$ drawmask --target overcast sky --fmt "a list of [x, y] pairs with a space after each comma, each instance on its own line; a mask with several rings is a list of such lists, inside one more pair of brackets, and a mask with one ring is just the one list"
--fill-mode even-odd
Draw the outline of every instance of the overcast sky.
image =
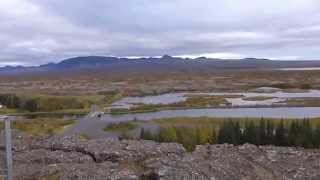
[[252, 57], [278, 59], [320, 59], [320, 0], [314, 0], [180, 0], [47, 0], [0, 0], [0, 66], [7, 65], [33, 65], [59, 61], [64, 58], [76, 56], [95, 55], [108, 55], [125, 57], [158, 56], [165, 54], [176, 56], [204, 56], [218, 58], [237, 58]]

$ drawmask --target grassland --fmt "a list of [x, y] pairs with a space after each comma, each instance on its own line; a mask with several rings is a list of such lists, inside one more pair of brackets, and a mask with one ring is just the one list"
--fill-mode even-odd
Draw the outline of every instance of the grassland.
[[100, 92], [120, 91], [123, 96], [141, 96], [149, 94], [159, 94], [168, 92], [187, 91], [199, 91], [203, 92], [210, 91], [244, 91], [259, 87], [275, 87], [285, 89], [320, 89], [320, 71], [290, 71], [250, 70], [226, 70], [220, 71], [207, 69], [206, 71], [193, 71], [183, 72], [177, 71], [162, 73], [164, 72], [130, 72], [126, 73], [96, 72], [85, 72], [73, 74], [48, 74], [34, 75], [34, 74], [19, 76], [20, 75], [4, 76], [0, 76], [0, 92], [5, 93], [28, 94], [39, 94], [61, 96], [83, 96], [96, 95]]
[[[116, 74], [105, 72], [83, 72], [79, 74], [64, 74], [60, 76], [56, 74], [54, 76], [49, 74], [35, 75], [33, 74], [21, 76], [16, 75], [0, 77], [0, 92], [15, 94], [23, 99], [37, 99], [37, 108], [34, 112], [49, 112], [77, 114], [83, 114], [89, 112], [92, 104], [96, 104], [103, 109], [109, 107], [112, 102], [126, 96], [136, 96], [153, 95], [171, 92], [210, 92], [214, 91], [221, 92], [241, 92], [251, 90], [260, 87], [275, 87], [290, 91], [297, 88], [306, 90], [311, 89], [320, 89], [320, 71], [272, 71], [252, 70], [246, 71], [240, 70], [218, 71], [216, 70], [212, 71], [208, 69], [207, 71], [170, 72], [166, 73], [148, 72], [148, 74], [141, 72]], [[143, 105], [130, 110], [112, 110], [111, 113], [118, 114], [118, 113], [151, 112], [168, 108], [172, 109], [189, 107], [196, 108], [212, 106], [219, 104], [225, 104], [224, 100], [217, 97], [192, 97], [185, 102], [162, 106], [156, 105]], [[12, 109], [0, 109], [0, 114], [25, 113], [29, 113], [29, 111], [24, 109], [10, 108]]]
[[320, 98], [293, 98], [289, 99], [283, 102], [285, 103], [289, 106], [297, 106], [314, 107], [320, 107]]
[[250, 101], [263, 101], [271, 99], [275, 98], [274, 97], [262, 96], [257, 96], [253, 97], [247, 97], [243, 98], [243, 100]]
[[[40, 118], [38, 119], [29, 119], [17, 120], [12, 122], [12, 128], [15, 129], [22, 131], [29, 134], [37, 136], [48, 135], [53, 135], [61, 133], [69, 126], [70, 126], [76, 122], [73, 120], [56, 119], [48, 118]], [[0, 127], [3, 128], [3, 123], [0, 123]]]
[[110, 105], [114, 101], [122, 97], [121, 93], [114, 91], [104, 91], [94, 95], [81, 96], [61, 95], [55, 95], [33, 94], [0, 94], [1, 97], [0, 102], [10, 108], [0, 108], [0, 114], [23, 115], [29, 115], [45, 113], [50, 114], [86, 114], [91, 111], [91, 106], [96, 105], [102, 108]]
[[108, 124], [104, 129], [104, 131], [117, 132], [126, 132], [134, 129], [138, 127], [138, 124], [135, 122], [119, 122], [121, 123], [116, 123]]

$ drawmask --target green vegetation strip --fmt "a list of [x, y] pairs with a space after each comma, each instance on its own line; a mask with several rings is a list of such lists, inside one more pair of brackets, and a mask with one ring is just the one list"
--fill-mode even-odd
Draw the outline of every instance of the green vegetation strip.
[[86, 112], [90, 111], [91, 105], [107, 106], [116, 100], [120, 99], [122, 96], [120, 92], [116, 91], [103, 91], [95, 95], [81, 96], [67, 96], [69, 95], [60, 96], [37, 94], [26, 95], [24, 94], [0, 94], [0, 104], [7, 108], [0, 109], [1, 114], [21, 113], [44, 112], [62, 112], [79, 113]]
[[126, 132], [134, 129], [138, 127], [138, 124], [135, 122], [121, 122], [119, 123], [112, 123], [107, 125], [104, 129], [104, 131], [119, 132]]
[[243, 98], [243, 100], [250, 101], [263, 101], [271, 99], [274, 99], [275, 97], [261, 96], [257, 96], [253, 97], [249, 97]]
[[320, 118], [299, 120], [289, 119], [285, 120], [281, 119], [251, 119], [239, 118], [235, 119], [217, 118], [169, 118], [167, 119], [162, 119], [153, 121], [158, 124], [160, 128], [158, 132], [153, 132], [143, 129], [142, 130], [140, 136], [141, 139], [152, 140], [160, 142], [177, 142], [182, 144], [187, 150], [191, 151], [199, 144], [218, 144], [227, 143], [237, 145], [247, 143], [258, 145], [266, 145], [289, 146], [311, 148], [320, 148]]
[[[63, 132], [67, 126], [73, 125], [75, 121], [73, 120], [53, 119], [25, 119], [23, 120], [17, 120], [12, 122], [12, 128], [15, 129], [25, 132], [29, 134], [37, 136], [46, 135], [51, 135], [58, 134]], [[0, 128], [3, 129], [3, 123], [0, 123]]]
[[320, 98], [290, 98], [292, 99], [288, 99], [285, 101], [283, 102], [290, 106], [298, 106], [315, 107], [320, 107]]
[[168, 104], [137, 104], [137, 106], [127, 109], [115, 108], [110, 110], [111, 115], [112, 114], [119, 114], [134, 113], [155, 112], [160, 110], [177, 109], [197, 108], [218, 107], [222, 105], [231, 105], [227, 102], [226, 98], [230, 98], [243, 97], [236, 95], [232, 96], [216, 95], [188, 95], [186, 100], [181, 102], [174, 103]]

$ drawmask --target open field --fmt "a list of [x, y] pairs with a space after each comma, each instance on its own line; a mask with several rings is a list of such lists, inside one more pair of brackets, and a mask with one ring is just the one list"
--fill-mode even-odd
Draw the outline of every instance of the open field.
[[239, 91], [248, 90], [257, 87], [279, 87], [285, 89], [319, 89], [320, 87], [320, 71], [299, 71], [245, 70], [237, 70], [211, 71], [209, 70], [201, 72], [195, 71], [182, 72], [176, 71], [165, 73], [156, 72], [140, 73], [118, 73], [109, 74], [106, 72], [82, 72], [78, 74], [67, 74], [61, 78], [58, 73], [53, 76], [49, 74], [43, 74], [42, 76], [34, 75], [25, 75], [23, 78], [19, 76], [0, 76], [0, 91], [3, 93], [39, 94], [62, 95], [95, 95], [100, 92], [116, 90], [120, 91], [125, 96], [135, 96], [151, 94], [159, 94], [167, 92], [182, 91]]
[[[72, 125], [76, 121], [72, 120], [57, 119], [47, 118], [39, 118], [35, 119], [21, 119], [12, 122], [12, 128], [15, 129], [19, 130], [32, 135], [38, 136], [49, 135], [53, 135], [58, 134], [63, 132], [65, 128]], [[0, 128], [2, 129], [4, 125], [2, 124], [4, 123], [0, 123]]]
[[289, 99], [285, 101], [284, 102], [288, 104], [290, 106], [304, 106], [315, 107], [319, 107], [320, 105], [320, 98], [292, 98], [294, 99]]
[[[83, 114], [89, 112], [92, 104], [98, 105], [104, 111], [115, 101], [127, 96], [140, 96], [161, 94], [169, 92], [210, 92], [214, 91], [219, 92], [243, 92], [262, 87], [273, 87], [282, 88], [286, 91], [293, 92], [310, 89], [320, 89], [320, 71], [304, 71], [244, 70], [225, 70], [221, 71], [217, 70], [213, 71], [208, 70], [199, 72], [195, 70], [186, 72], [182, 71], [174, 71], [163, 74], [159, 72], [149, 72], [148, 74], [135, 72], [108, 74], [108, 72], [81, 72], [73, 74], [66, 74], [62, 77], [59, 75], [41, 74], [41, 76], [34, 74], [28, 74], [22, 77], [17, 75], [0, 76], [0, 90], [1, 94], [13, 94], [20, 98], [19, 107], [6, 109], [1, 107], [0, 112], [2, 114], [41, 112], [61, 113], [66, 112], [72, 114]], [[192, 107], [196, 108], [214, 106], [227, 103], [223, 98], [215, 97], [204, 97], [191, 97], [185, 102], [168, 105], [142, 105], [130, 110], [112, 110], [111, 113], [118, 114], [118, 113], [153, 112], [160, 109]], [[307, 100], [306, 103], [296, 102], [289, 102], [289, 104], [318, 104], [317, 102]], [[25, 102], [29, 102], [28, 109], [23, 107]]]
[[91, 105], [97, 105], [101, 107], [105, 107], [111, 104], [115, 100], [121, 98], [121, 94], [117, 92], [114, 91], [110, 92], [100, 92], [99, 94], [93, 95], [82, 96], [78, 95], [77, 96], [65, 95], [55, 95], [31, 94], [0, 94], [0, 104], [1, 104], [9, 108], [0, 108], [0, 114], [29, 114], [46, 113], [69, 114], [85, 114], [91, 111]]

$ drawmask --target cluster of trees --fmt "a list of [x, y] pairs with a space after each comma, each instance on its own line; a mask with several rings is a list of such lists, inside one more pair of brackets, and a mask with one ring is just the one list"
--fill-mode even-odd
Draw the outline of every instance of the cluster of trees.
[[185, 127], [162, 127], [155, 133], [153, 133], [144, 129], [141, 130], [140, 139], [153, 140], [160, 142], [177, 142], [183, 144], [187, 150], [193, 150], [196, 145], [209, 143], [210, 144], [220, 144], [227, 143], [237, 145], [248, 143], [259, 145], [293, 146], [297, 147], [314, 148], [320, 148], [320, 126], [315, 127], [312, 125], [310, 120], [304, 119], [306, 120], [284, 121], [285, 120], [277, 121], [260, 119], [260, 121], [254, 120], [249, 120], [244, 122], [229, 120], [227, 120], [219, 127], [213, 125], [209, 126]]
[[140, 135], [140, 139], [151, 140], [153, 140], [159, 142], [177, 142], [183, 145], [186, 149], [190, 151], [194, 149], [194, 147], [198, 144], [204, 144], [208, 143], [213, 144], [216, 142], [216, 131], [214, 126], [208, 126], [186, 127], [177, 127], [169, 126], [167, 127], [161, 127], [157, 133], [154, 133], [144, 129], [141, 130]]
[[290, 146], [310, 148], [320, 148], [320, 126], [313, 127], [309, 119], [290, 121], [285, 123], [284, 119], [277, 123], [275, 123], [271, 120], [267, 120], [261, 119], [259, 123], [252, 121], [248, 121], [242, 126], [236, 121], [226, 121], [222, 126], [219, 131], [218, 136], [217, 143], [228, 143], [237, 145], [245, 143], [251, 143], [257, 145], [267, 145], [286, 146]]
[[0, 104], [8, 108], [13, 109], [21, 109], [30, 111], [34, 111], [35, 108], [36, 110], [36, 100], [34, 99], [23, 99], [14, 94], [0, 94]]
[[12, 109], [16, 109], [28, 111], [32, 112], [41, 111], [51, 111], [67, 109], [80, 109], [90, 105], [85, 103], [74, 97], [30, 97], [18, 96], [14, 94], [0, 94], [0, 104], [1, 104], [8, 108]]

